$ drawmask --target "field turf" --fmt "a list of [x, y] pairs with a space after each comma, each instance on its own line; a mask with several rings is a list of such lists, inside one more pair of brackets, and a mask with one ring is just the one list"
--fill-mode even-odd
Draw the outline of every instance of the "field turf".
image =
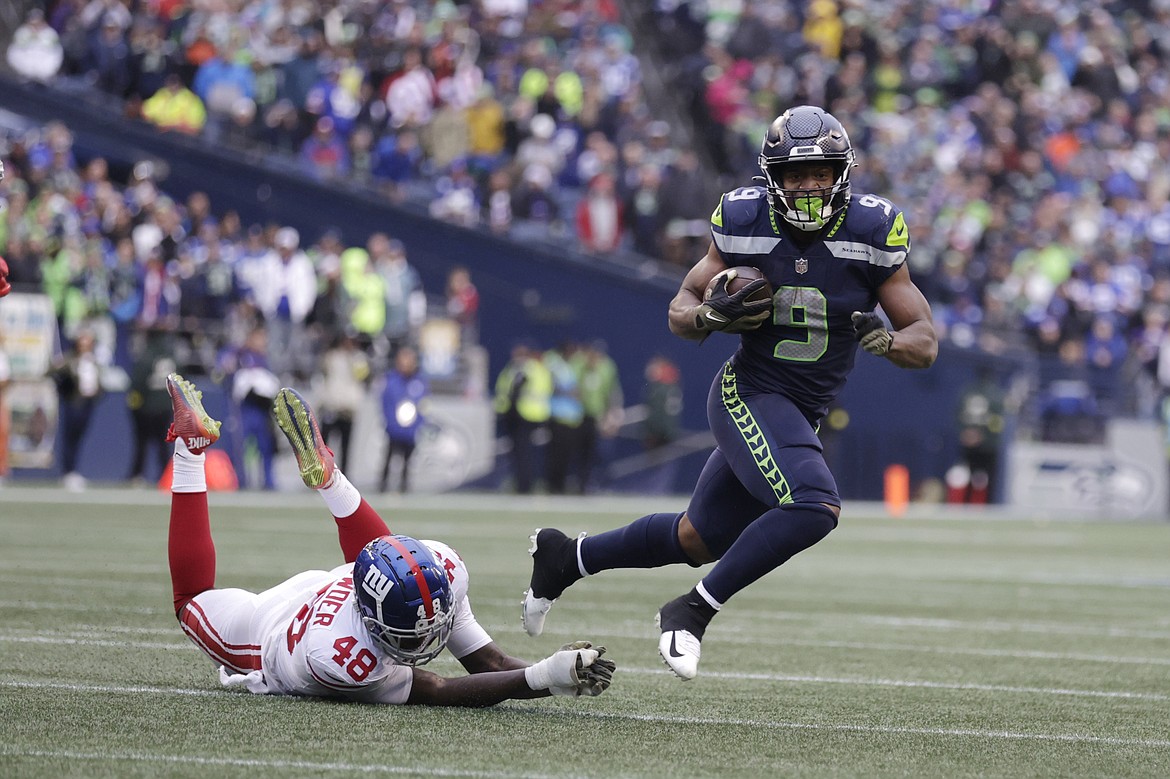
[[[480, 621], [506, 651], [535, 660], [577, 637], [604, 643], [619, 666], [612, 689], [598, 699], [512, 702], [484, 710], [378, 707], [263, 696], [219, 688], [212, 664], [183, 637], [171, 613], [166, 554], [168, 497], [156, 493], [97, 489], [79, 496], [11, 485], [0, 492], [0, 777], [289, 777], [373, 776], [466, 777], [1170, 777], [1170, 523], [1040, 522], [996, 516], [941, 517], [923, 510], [903, 520], [848, 506], [837, 532], [733, 599], [706, 634], [699, 679], [685, 683], [671, 677], [657, 656], [653, 617], [659, 605], [690, 587], [702, 572], [679, 566], [653, 571], [616, 571], [576, 584], [551, 611], [544, 636], [531, 640], [519, 627], [518, 604], [529, 574], [528, 536], [537, 525], [597, 533], [652, 510], [681, 510], [680, 499], [528, 499], [467, 495], [372, 499], [396, 531], [446, 541], [461, 552], [472, 574], [472, 603]], [[333, 523], [314, 494], [211, 496], [220, 585], [263, 589], [298, 571], [340, 563]], [[429, 666], [440, 674], [461, 674], [462, 668], [446, 656]]]

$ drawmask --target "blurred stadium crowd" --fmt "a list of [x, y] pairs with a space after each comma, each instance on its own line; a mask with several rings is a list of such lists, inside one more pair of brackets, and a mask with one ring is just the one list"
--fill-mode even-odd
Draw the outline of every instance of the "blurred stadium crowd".
[[[7, 50], [10, 68], [63, 89], [99, 88], [123, 100], [127, 115], [261, 153], [296, 155], [307, 177], [368, 184], [395, 198], [425, 199], [436, 217], [513, 236], [575, 236], [584, 252], [656, 257], [686, 268], [706, 248], [706, 219], [721, 189], [750, 184], [759, 143], [769, 122], [789, 105], [821, 104], [842, 120], [861, 156], [853, 191], [880, 193], [904, 208], [914, 239], [912, 271], [934, 306], [940, 333], [957, 346], [1038, 361], [1041, 386], [1067, 386], [1071, 377], [1091, 389], [1084, 401], [1108, 411], [1158, 417], [1170, 374], [1170, 170], [1170, 1], [1064, 2], [1057, 0], [811, 0], [659, 1], [622, 8], [615, 0], [334, 0], [58, 0], [31, 14]], [[147, 168], [126, 184], [109, 182], [99, 160], [79, 169], [70, 156], [67, 128], [51, 127], [12, 141], [1, 239], [16, 284], [43, 286], [58, 300], [66, 330], [103, 307], [130, 328], [158, 315], [151, 300], [213, 313], [216, 322], [233, 321], [219, 306], [264, 308], [249, 292], [248, 266], [259, 257], [310, 246], [298, 283], [310, 290], [299, 310], [311, 312], [335, 294], [343, 316], [352, 316], [356, 299], [339, 278], [345, 247], [332, 235], [293, 237], [279, 225], [250, 227], [199, 198], [176, 204], [155, 186]], [[233, 300], [200, 300], [221, 265], [232, 269]], [[373, 269], [382, 246], [359, 247]], [[326, 312], [325, 333], [338, 322]]]

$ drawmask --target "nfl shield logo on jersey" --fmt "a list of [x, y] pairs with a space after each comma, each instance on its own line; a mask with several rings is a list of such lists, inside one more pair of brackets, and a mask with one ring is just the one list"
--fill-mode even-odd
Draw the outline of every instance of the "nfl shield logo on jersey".
[[808, 261], [805, 257], [801, 257], [795, 260], [795, 270], [797, 274], [805, 274], [808, 270]]

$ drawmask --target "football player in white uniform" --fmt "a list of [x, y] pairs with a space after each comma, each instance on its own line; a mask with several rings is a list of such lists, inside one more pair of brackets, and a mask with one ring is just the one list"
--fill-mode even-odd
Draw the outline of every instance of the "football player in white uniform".
[[[319, 492], [335, 518], [345, 563], [329, 571], [305, 571], [260, 594], [233, 588], [215, 588], [215, 551], [210, 532], [203, 450], [218, 440], [220, 424], [203, 409], [201, 391], [176, 373], [167, 378], [175, 416], [167, 437], [175, 443], [168, 550], [176, 614], [187, 636], [218, 665], [224, 686], [242, 686], [254, 693], [325, 697], [372, 703], [454, 706], [489, 706], [507, 699], [537, 698], [550, 695], [595, 696], [609, 688], [615, 665], [588, 641], [577, 641], [533, 665], [504, 653], [476, 620], [468, 600], [468, 572], [458, 554], [447, 545], [394, 534], [335, 465], [309, 404], [294, 390], [282, 388], [273, 406], [277, 423], [293, 445], [304, 483]], [[471, 675], [446, 678], [420, 668], [447, 648]]]

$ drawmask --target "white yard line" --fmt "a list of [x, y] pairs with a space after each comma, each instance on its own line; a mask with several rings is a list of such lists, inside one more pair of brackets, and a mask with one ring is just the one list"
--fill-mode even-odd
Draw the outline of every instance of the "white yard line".
[[[72, 611], [92, 613], [97, 608], [92, 603], [79, 601], [70, 603], [22, 600], [0, 600], [0, 608], [20, 609], [38, 611]], [[134, 607], [103, 604], [99, 609], [104, 612], [147, 615], [162, 614], [169, 614], [173, 616], [173, 610], [165, 607]]]
[[186, 649], [191, 648], [192, 644], [188, 641], [178, 642], [152, 642], [86, 638], [82, 639], [63, 636], [41, 635], [26, 636], [0, 635], [0, 642], [54, 645], [68, 645], [102, 647], [110, 647], [161, 650]]
[[[1170, 694], [1124, 691], [1031, 687], [969, 683], [854, 677], [826, 677], [822, 676], [716, 671], [704, 671], [703, 677], [733, 681], [758, 681], [774, 683], [835, 685], [958, 691], [1001, 692], [1015, 694], [1162, 701], [1170, 701]], [[91, 642], [87, 640], [45, 640], [39, 638], [28, 643], [65, 643], [74, 645], [119, 646], [141, 646], [135, 642]], [[622, 666], [621, 674], [666, 675], [668, 670], [650, 667]], [[0, 686], [11, 686], [56, 688], [62, 685], [55, 682], [23, 682], [0, 680]], [[190, 646], [182, 643], [168, 644], [142, 643], [142, 647], [171, 650]], [[84, 690], [87, 685], [82, 685], [76, 689]], [[68, 685], [63, 685], [64, 689], [73, 689]], [[141, 688], [146, 692], [154, 688]], [[138, 688], [127, 688], [132, 692]]]
[[349, 763], [205, 757], [189, 755], [176, 755], [136, 752], [113, 752], [105, 753], [62, 750], [27, 750], [0, 746], [0, 756], [115, 762], [141, 762], [209, 766], [219, 766], [269, 768], [301, 771], [311, 775], [317, 772], [348, 772], [418, 776], [457, 777], [481, 777], [485, 779], [550, 779], [556, 775], [521, 773], [395, 766], [386, 764], [361, 764]]
[[[1111, 576], [1086, 576], [1043, 573], [1008, 573], [993, 576], [950, 571], [936, 573], [903, 573], [891, 574], [886, 577], [886, 582], [933, 583], [952, 584], [964, 586], [973, 585], [1050, 587], [1070, 590], [1065, 599], [1082, 597], [1081, 588], [1096, 590], [1103, 588], [1170, 590], [1170, 577], [1125, 575]], [[30, 584], [64, 586], [77, 582], [92, 584], [113, 585], [121, 582], [109, 577], [108, 572], [92, 569], [87, 577], [78, 572], [67, 577], [48, 577], [34, 565], [17, 561], [1, 561], [0, 566], [0, 584], [23, 586]], [[154, 564], [119, 564], [119, 575], [165, 576], [168, 571], [164, 560]], [[1057, 594], [1045, 592], [1041, 597], [1050, 598]]]
[[[1107, 638], [1137, 638], [1157, 640], [1170, 639], [1170, 630], [1139, 629], [1113, 626], [998, 620], [967, 620], [920, 617], [894, 617], [870, 614], [840, 614], [755, 610], [749, 616], [746, 612], [734, 613], [718, 625], [720, 640], [730, 640], [737, 643], [754, 643], [758, 640], [750, 637], [759, 632], [759, 627], [750, 623], [778, 622], [822, 623], [835, 629], [852, 625], [878, 625], [896, 628], [918, 628], [945, 632], [1006, 633], [1012, 632], [1045, 635], [1071, 635]], [[619, 626], [621, 636], [642, 636], [637, 626], [644, 623], [650, 631], [653, 615], [643, 618], [645, 611], [616, 602], [606, 606], [607, 614], [612, 618], [602, 623], [594, 622], [587, 618], [572, 620], [573, 629], [592, 631], [605, 635], [614, 635]], [[596, 604], [583, 600], [557, 607], [558, 612], [565, 614], [596, 616]], [[481, 599], [477, 603], [519, 610], [520, 599]], [[519, 625], [492, 626], [493, 631], [512, 633], [522, 631]], [[616, 621], [626, 614], [624, 622]]]
[[[786, 646], [810, 648], [836, 649], [963, 656], [988, 657], [1131, 665], [1170, 666], [1170, 657], [1159, 657], [1024, 650], [926, 646], [919, 644], [910, 644], [779, 638], [770, 638], [765, 642], [770, 646]], [[134, 634], [139, 635], [178, 636], [178, 629], [89, 626], [78, 626], [71, 630], [56, 632], [14, 630], [0, 634], [0, 642], [55, 644], [156, 649], [186, 648], [190, 645], [186, 641], [164, 642], [133, 641], [95, 637], [104, 634], [111, 635]], [[743, 635], [724, 635], [719, 638], [720, 642], [743, 644], [760, 642]], [[620, 635], [627, 638], [655, 638], [658, 634], [647, 631], [636, 632], [623, 628]], [[508, 626], [495, 626], [493, 632], [519, 634], [523, 628]], [[592, 635], [607, 635], [605, 631], [588, 629], [586, 625], [580, 629]]]
[[[705, 717], [686, 717], [650, 714], [626, 714], [582, 711], [558, 712], [547, 713], [584, 718], [673, 724], [687, 726], [726, 726], [786, 730], [801, 730], [835, 732], [855, 732], [896, 735], [919, 735], [984, 739], [1101, 744], [1113, 746], [1134, 746], [1156, 748], [1170, 748], [1170, 740], [1099, 736], [1079, 733], [1053, 734], [959, 728], [930, 728], [799, 722], [776, 720]], [[238, 695], [242, 693], [225, 691], [144, 686], [97, 685], [0, 680], [0, 687], [24, 689], [53, 689], [74, 692], [105, 694], [150, 694], [205, 697]], [[313, 764], [254, 761], [240, 761], [240, 765], [308, 767]], [[46, 752], [28, 753], [8, 752], [0, 746], [0, 754], [22, 754], [65, 757], [74, 753], [62, 752], [58, 753]], [[94, 754], [95, 759], [118, 759], [117, 755]], [[158, 756], [164, 761], [180, 761], [186, 758], [172, 756]], [[656, 673], [670, 673], [664, 670], [635, 669], [635, 672]], [[504, 774], [481, 774], [485, 776], [508, 776]], [[206, 758], [190, 758], [194, 761], [211, 760]], [[481, 775], [454, 773], [450, 775]], [[235, 765], [233, 760], [224, 764]]]
[[865, 651], [918, 652], [932, 654], [1064, 661], [1136, 665], [1170, 666], [1170, 657], [1151, 657], [1104, 655], [1077, 653], [1022, 650], [965, 648], [961, 647], [935, 647], [912, 644], [897, 644], [789, 639], [768, 639], [769, 644], [801, 647], [847, 649]]
[[[743, 680], [788, 683], [800, 683], [930, 689], [958, 691], [983, 691], [1056, 696], [1091, 697], [1162, 701], [1170, 701], [1170, 694], [1117, 691], [1086, 690], [1059, 688], [1025, 687], [1020, 686], [938, 682], [891, 679], [871, 679], [851, 677], [833, 677], [735, 672], [703, 672], [703, 677], [731, 680]], [[663, 675], [672, 675], [671, 671], [665, 669], [623, 666], [620, 670], [624, 673]]]
[[[988, 620], [968, 620], [870, 615], [813, 614], [800, 612], [762, 611], [753, 615], [751, 619], [780, 622], [823, 622], [835, 627], [852, 624], [881, 625], [898, 628], [912, 627], [947, 632], [1015, 632], [1044, 635], [1074, 635], [1107, 638], [1136, 638], [1156, 640], [1170, 639], [1170, 630], [1135, 629], [1109, 626], [1092, 626], [1020, 621]], [[608, 607], [613, 618], [604, 623], [574, 622], [575, 627], [611, 636], [617, 624], [621, 629], [620, 636], [649, 637], [652, 633], [637, 630], [635, 615], [641, 616], [641, 611], [616, 603]], [[93, 612], [94, 608], [90, 603], [22, 600], [0, 600], [0, 608], [46, 611]], [[102, 605], [103, 612], [142, 615], [173, 614], [168, 607], [140, 607]], [[754, 641], [740, 637], [751, 632], [752, 628], [735, 624], [730, 620], [720, 627], [720, 639], [741, 643]], [[557, 609], [563, 613], [581, 612], [595, 615], [595, 607], [585, 602], [577, 605], [570, 602]], [[519, 608], [519, 597], [512, 599], [480, 599], [475, 602], [496, 607]], [[491, 626], [494, 632], [519, 633], [523, 628], [509, 624]], [[620, 623], [614, 620], [623, 612], [629, 615]], [[651, 617], [646, 617], [645, 624], [651, 625]]]
[[1086, 734], [1050, 734], [971, 729], [927, 728], [838, 724], [806, 723], [782, 721], [679, 717], [659, 715], [613, 714], [609, 713], [576, 711], [567, 713], [571, 716], [691, 725], [728, 725], [738, 727], [754, 727], [775, 729], [922, 735], [969, 737], [983, 739], [1087, 743], [1122, 746], [1138, 746], [1160, 748], [1170, 748], [1170, 740], [1156, 739], [1139, 739], [1097, 736]]

